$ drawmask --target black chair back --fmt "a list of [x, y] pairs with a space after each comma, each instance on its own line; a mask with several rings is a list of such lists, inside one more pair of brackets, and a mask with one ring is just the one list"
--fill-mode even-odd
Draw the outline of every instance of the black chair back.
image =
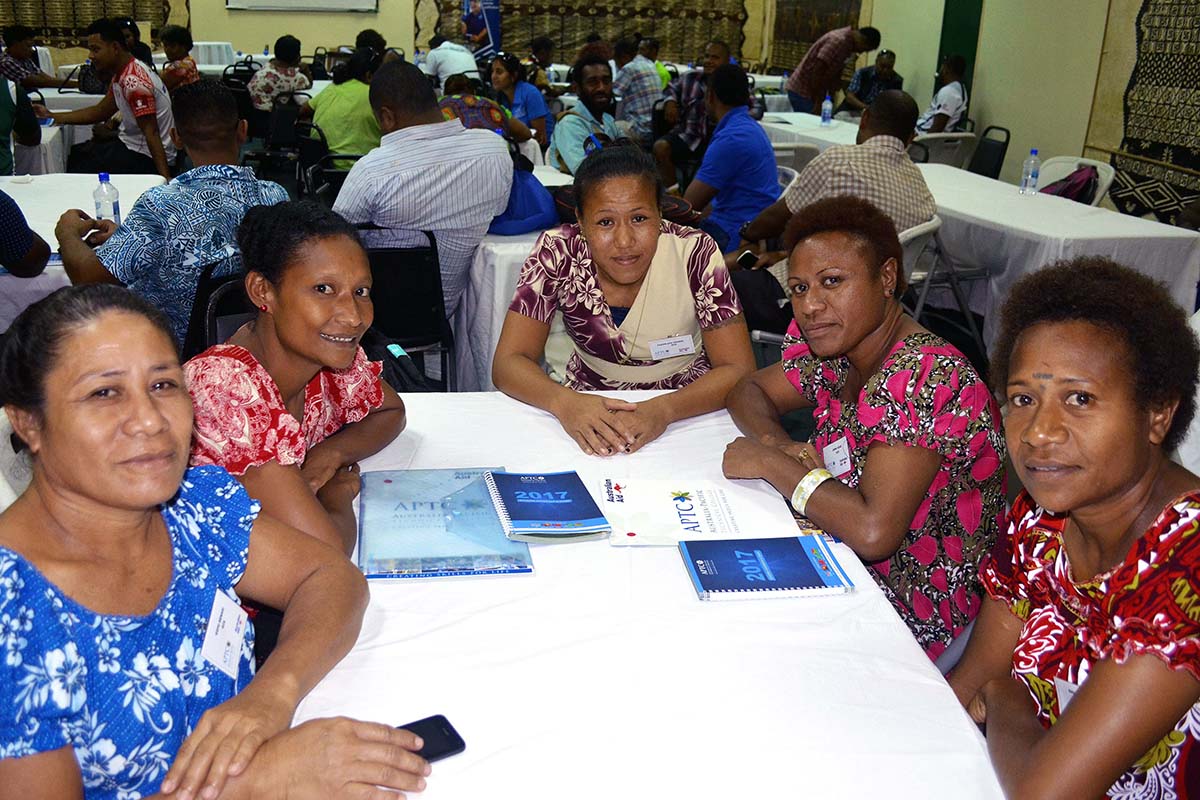
[[[456, 385], [453, 331], [446, 316], [436, 239], [432, 232], [421, 231], [428, 241], [426, 246], [380, 247], [367, 249], [373, 280], [371, 293], [375, 311], [374, 330], [422, 358], [424, 353], [439, 353], [441, 360], [442, 374], [447, 390], [454, 391]], [[379, 230], [374, 225], [358, 226], [367, 230]]]
[[349, 173], [352, 163], [363, 157], [361, 154], [327, 153], [318, 160], [316, 164], [309, 168], [306, 179], [313, 197], [328, 206], [332, 207]]
[[982, 133], [968, 167], [968, 171], [998, 180], [1005, 159], [1010, 138], [1010, 133], [1008, 129], [998, 126], [988, 126]]
[[245, 89], [253, 75], [262, 67], [248, 57], [246, 60], [235, 62], [225, 67], [222, 73], [221, 82], [228, 87], [233, 88], [239, 87]]
[[265, 137], [266, 148], [270, 151], [279, 151], [283, 150], [294, 151], [298, 149], [300, 136], [297, 130], [301, 105], [312, 97], [308, 93], [300, 92], [293, 93], [287, 92], [279, 95], [274, 98]]
[[908, 153], [912, 161], [916, 163], [929, 163], [929, 148], [923, 143], [913, 141], [908, 148]]
[[213, 272], [226, 262], [217, 262], [204, 267], [198, 282], [196, 295], [189, 318], [188, 330], [182, 349], [181, 359], [185, 361], [202, 352], [209, 347], [227, 340], [239, 327], [254, 316], [255, 310], [244, 290], [244, 274], [240, 271], [229, 275], [214, 277]]

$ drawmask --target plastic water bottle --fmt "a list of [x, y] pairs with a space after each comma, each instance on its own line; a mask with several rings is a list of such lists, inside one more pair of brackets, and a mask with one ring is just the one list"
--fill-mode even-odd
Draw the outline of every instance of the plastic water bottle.
[[101, 172], [99, 176], [99, 185], [93, 192], [96, 220], [110, 219], [118, 226], [121, 222], [121, 216], [119, 202], [119, 193], [116, 187], [111, 184], [109, 173]]
[[821, 106], [821, 120], [820, 125], [824, 127], [831, 126], [833, 114], [833, 104], [830, 95], [827, 93], [825, 98]]
[[269, 50], [269, 45], [264, 43], [264, 47], [262, 53], [264, 57], [268, 56], [270, 51]]
[[1041, 162], [1038, 156], [1038, 149], [1031, 149], [1029, 157], [1023, 162], [1022, 175], [1019, 192], [1025, 195], [1032, 195], [1037, 194], [1038, 190], [1037, 188]]
[[790, 76], [790, 72], [785, 70], [781, 77], [779, 90], [782, 95], [786, 90], [786, 86]]

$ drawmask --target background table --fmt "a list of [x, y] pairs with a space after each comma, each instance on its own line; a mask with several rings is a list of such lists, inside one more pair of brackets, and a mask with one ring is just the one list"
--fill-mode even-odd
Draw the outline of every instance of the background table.
[[[454, 325], [458, 386], [461, 391], [477, 391], [494, 389], [491, 379], [492, 361], [508, 307], [512, 299], [521, 267], [531, 252], [541, 231], [512, 236], [486, 235], [476, 251], [459, 308], [453, 320]], [[533, 172], [543, 184], [549, 187], [570, 184], [574, 178], [551, 167], [539, 165]], [[556, 340], [566, 336], [560, 318], [556, 314], [551, 335]]]
[[985, 315], [984, 341], [990, 346], [998, 331], [998, 311], [1016, 280], [1054, 261], [1082, 255], [1104, 255], [1165, 283], [1176, 301], [1190, 314], [1194, 306], [1200, 272], [1200, 233], [1049, 195], [1020, 196], [1016, 186], [945, 165], [923, 164], [919, 166], [936, 201], [943, 224], [936, 237], [942, 256], [963, 267], [988, 269], [989, 279], [968, 285], [972, 309]]
[[833, 145], [855, 145], [859, 127], [857, 123], [833, 119], [829, 126], [821, 126], [819, 117], [811, 114], [788, 112], [786, 113], [767, 113], [760, 122], [772, 142], [786, 143], [797, 142], [815, 145], [822, 151]]
[[[496, 796], [585, 800], [596, 798], [783, 797], [1000, 798], [982, 737], [850, 549], [834, 546], [858, 590], [839, 597], [699, 602], [675, 548], [613, 548], [607, 541], [531, 546], [535, 575], [449, 581], [372, 582], [370, 604], [356, 648], [301, 702], [295, 721], [341, 714], [395, 725], [444, 713], [468, 743], [464, 754], [434, 765], [424, 800]], [[724, 411], [680, 423], [638, 453], [609, 460], [584, 456], [551, 416], [498, 394], [405, 395], [409, 427], [391, 447], [362, 463], [363, 470], [503, 465], [511, 470], [577, 469], [589, 485], [604, 477], [661, 476], [722, 481], [719, 464], [725, 443], [738, 434]], [[777, 493], [757, 482], [726, 482], [727, 490], [746, 502], [780, 504], [781, 526], [762, 535], [790, 535], [796, 532]], [[651, 393], [614, 393], [634, 400]]]
[[[76, 174], [35, 175], [29, 183], [10, 177], [0, 177], [0, 189], [12, 197], [22, 211], [31, 229], [45, 240], [54, 251], [58, 250], [54, 229], [62, 213], [71, 208], [78, 208], [93, 214], [94, 205], [91, 194], [97, 185], [95, 176]], [[6, 330], [21, 310], [57, 289], [70, 284], [62, 265], [49, 265], [42, 274], [34, 278], [18, 278], [0, 270], [0, 331]], [[118, 190], [123, 213], [127, 213], [137, 199], [149, 188], [166, 183], [159, 175], [111, 175], [111, 181]]]

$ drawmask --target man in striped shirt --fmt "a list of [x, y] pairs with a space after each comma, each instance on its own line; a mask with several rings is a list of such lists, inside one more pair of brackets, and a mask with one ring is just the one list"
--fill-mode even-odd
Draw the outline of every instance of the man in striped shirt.
[[383, 65], [372, 77], [369, 98], [383, 135], [380, 145], [358, 161], [350, 171], [333, 208], [352, 223], [371, 223], [387, 230], [364, 232], [368, 246], [401, 246], [421, 241], [412, 232], [432, 231], [436, 237], [447, 317], [451, 316], [457, 308], [476, 249], [493, 218], [506, 208], [512, 183], [513, 164], [506, 141], [491, 131], [464, 128], [459, 119], [445, 120], [428, 79], [409, 62], [394, 61]]

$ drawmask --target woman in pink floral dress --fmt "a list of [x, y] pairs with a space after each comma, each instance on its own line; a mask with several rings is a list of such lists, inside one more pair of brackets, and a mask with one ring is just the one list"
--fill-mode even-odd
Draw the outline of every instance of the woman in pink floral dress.
[[[552, 412], [585, 453], [605, 455], [634, 451], [660, 435], [671, 422], [722, 408], [726, 392], [753, 367], [753, 357], [739, 303], [719, 250], [708, 234], [664, 221], [660, 212], [661, 182], [652, 161], [635, 147], [621, 146], [598, 150], [584, 160], [574, 178], [579, 223], [544, 232], [523, 267], [495, 354], [492, 377], [496, 387], [515, 398]], [[575, 349], [567, 364], [565, 386], [553, 382], [540, 367], [554, 314], [560, 313]], [[644, 402], [632, 403], [580, 392], [607, 389], [677, 389]]]
[[[784, 343], [783, 361], [747, 377], [731, 393], [727, 404], [744, 437], [728, 445], [724, 473], [732, 478], [765, 478], [792, 501], [793, 508], [856, 551], [928, 656], [938, 660], [973, 621], [981, 604], [978, 564], [995, 539], [1005, 515], [1004, 445], [996, 403], [968, 360], [951, 345], [919, 326], [897, 302], [904, 289], [903, 253], [892, 221], [867, 201], [842, 196], [812, 204], [792, 218], [787, 236], [794, 245], [789, 260], [788, 289], [795, 317]], [[778, 421], [781, 413], [812, 407], [817, 428], [812, 443], [793, 443]]]

